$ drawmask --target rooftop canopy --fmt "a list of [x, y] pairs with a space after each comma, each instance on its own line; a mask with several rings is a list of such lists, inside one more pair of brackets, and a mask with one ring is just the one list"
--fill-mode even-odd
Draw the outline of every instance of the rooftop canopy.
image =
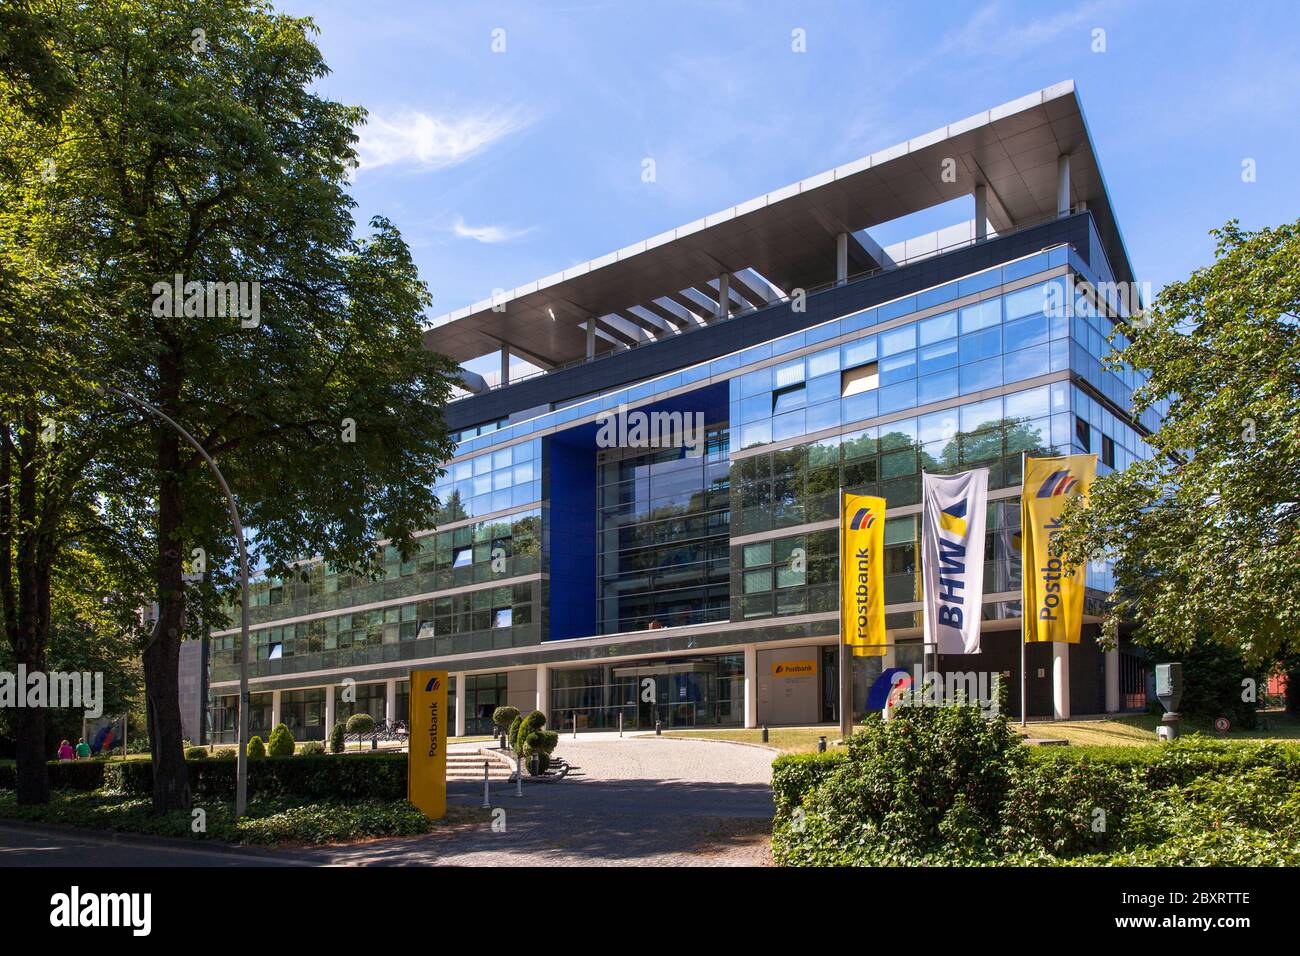
[[723, 315], [741, 311], [796, 290], [824, 286], [852, 274], [895, 264], [864, 230], [969, 194], [998, 234], [1054, 217], [1064, 208], [1089, 209], [1117, 279], [1131, 281], [1131, 269], [1073, 81], [1065, 81], [598, 258], [434, 319], [424, 334], [425, 345], [462, 363], [504, 347], [544, 369], [582, 359], [593, 352], [671, 335]]

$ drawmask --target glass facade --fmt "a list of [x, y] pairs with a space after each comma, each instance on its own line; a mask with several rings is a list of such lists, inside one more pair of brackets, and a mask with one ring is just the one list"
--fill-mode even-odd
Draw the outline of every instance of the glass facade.
[[[262, 580], [254, 593], [254, 677], [483, 655], [464, 682], [466, 733], [491, 734], [491, 711], [507, 701], [507, 667], [551, 662], [552, 727], [614, 728], [621, 713], [625, 727], [728, 725], [743, 720], [743, 660], [736, 654], [660, 658], [661, 648], [678, 652], [771, 640], [825, 639], [838, 609], [838, 491], [884, 496], [887, 627], [918, 628], [920, 505], [922, 472], [949, 473], [980, 467], [990, 472], [984, 563], [985, 620], [1019, 616], [1019, 491], [1022, 455], [1098, 454], [1100, 474], [1151, 457], [1143, 433], [1157, 423], [1160, 407], [1135, 422], [1124, 413], [1143, 374], [1104, 364], [1111, 336], [1123, 345], [1107, 307], [1085, 291], [1112, 280], [1100, 256], [1096, 272], [1069, 246], [1057, 246], [873, 308], [861, 309], [700, 364], [562, 404], [520, 423], [501, 419], [460, 432], [458, 452], [434, 487], [442, 502], [437, 531], [420, 536], [417, 552], [405, 561], [389, 547], [377, 578], [352, 577], [312, 564], [301, 581]], [[593, 436], [596, 416], [618, 409], [691, 408], [693, 402], [711, 421], [703, 448], [599, 449]], [[212, 639], [212, 680], [231, 681], [237, 674], [237, 632]], [[1107, 563], [1090, 564], [1088, 587], [1105, 592], [1114, 582]], [[567, 639], [630, 633], [623, 644], [570, 646]], [[591, 663], [635, 645], [639, 658], [632, 663]], [[304, 729], [312, 727], [310, 702], [295, 699], [294, 713]], [[378, 693], [355, 705], [383, 717], [382, 682]], [[669, 631], [692, 625], [699, 640], [676, 642]], [[213, 730], [219, 735], [228, 719], [218, 697]], [[549, 629], [561, 609], [565, 623], [558, 638]]]
[[551, 707], [553, 727], [573, 729], [575, 719], [578, 729], [618, 729], [621, 714], [624, 729], [653, 729], [658, 721], [664, 729], [688, 727], [733, 726], [743, 722], [744, 704], [743, 655], [687, 657], [577, 668], [555, 669], [552, 673]]
[[599, 466], [599, 632], [609, 633], [728, 619], [729, 458], [726, 428], [713, 427], [698, 452], [677, 448], [608, 453]]

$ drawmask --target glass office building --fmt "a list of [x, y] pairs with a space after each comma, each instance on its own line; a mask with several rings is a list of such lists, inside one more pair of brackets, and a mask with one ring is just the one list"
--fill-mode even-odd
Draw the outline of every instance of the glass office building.
[[[501, 352], [501, 381], [466, 375], [466, 393], [443, 411], [459, 449], [434, 481], [443, 508], [409, 562], [390, 551], [382, 580], [352, 579], [317, 564], [300, 581], [261, 580], [255, 588], [252, 679], [261, 722], [293, 718], [312, 737], [352, 711], [403, 717], [406, 674], [415, 666], [442, 667], [455, 674], [458, 733], [484, 732], [499, 704], [542, 709], [556, 728], [596, 729], [815, 723], [838, 719], [838, 491], [884, 496], [888, 654], [855, 663], [854, 706], [860, 710], [880, 666], [921, 662], [919, 557], [921, 474], [990, 469], [980, 655], [939, 658], [938, 668], [997, 672], [1018, 683], [1020, 618], [1019, 503], [1022, 455], [1098, 454], [1100, 474], [1147, 457], [1159, 410], [1134, 418], [1128, 409], [1141, 372], [1103, 366], [1112, 335], [1120, 345], [1136, 285], [1074, 87], [1067, 82], [433, 321], [425, 344], [462, 362]], [[1028, 648], [1028, 705], [1031, 716], [1113, 711], [1136, 702], [1145, 678], [1128, 648], [1104, 651], [1097, 642], [1100, 605], [1113, 582], [1106, 563], [1088, 567], [1089, 608], [1080, 645]], [[210, 650], [211, 724], [228, 732], [238, 665], [238, 630], [214, 633]], [[871, 231], [936, 206], [961, 212], [953, 226], [882, 247]], [[686, 428], [640, 440], [631, 424], [637, 416]], [[509, 381], [509, 356], [526, 358], [538, 371]], [[347, 708], [336, 693], [346, 679], [359, 686]]]

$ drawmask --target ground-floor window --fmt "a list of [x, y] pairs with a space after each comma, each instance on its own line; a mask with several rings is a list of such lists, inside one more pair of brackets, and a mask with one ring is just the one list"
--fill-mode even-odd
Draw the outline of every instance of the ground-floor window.
[[653, 729], [657, 722], [664, 728], [734, 726], [744, 723], [744, 676], [743, 655], [733, 654], [630, 662], [578, 668], [556, 668], [551, 673], [551, 725], [556, 729], [596, 729], [618, 729], [621, 714], [624, 729]]
[[[238, 743], [238, 695], [213, 696], [211, 731], [211, 740], [217, 744]], [[272, 708], [272, 693], [267, 693], [250, 694], [249, 727], [249, 736], [260, 736], [264, 741], [268, 739], [271, 730]]]
[[326, 732], [325, 724], [326, 688], [314, 688], [305, 690], [283, 691], [281, 695], [281, 722], [286, 724], [296, 741], [311, 740], [324, 740]]
[[[385, 681], [376, 683], [358, 683], [351, 686], [341, 685], [334, 688], [335, 708], [335, 721], [345, 723], [353, 714], [368, 713], [377, 724], [386, 718], [387, 696], [387, 686]], [[354, 696], [354, 701], [346, 700], [347, 696]]]
[[[502, 672], [489, 674], [472, 675], [465, 678], [466, 734], [471, 736], [478, 735], [490, 735], [494, 733], [492, 715], [496, 708], [507, 704], [507, 673]], [[454, 712], [448, 716], [454, 721]]]

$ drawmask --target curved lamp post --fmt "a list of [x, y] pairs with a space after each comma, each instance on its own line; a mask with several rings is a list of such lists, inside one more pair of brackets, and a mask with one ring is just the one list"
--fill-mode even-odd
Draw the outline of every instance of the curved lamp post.
[[241, 607], [240, 680], [239, 707], [239, 737], [237, 753], [237, 785], [235, 814], [237, 819], [245, 815], [247, 803], [247, 748], [249, 736], [249, 688], [248, 684], [249, 610], [248, 560], [243, 528], [234, 497], [223, 475], [212, 457], [187, 430], [157, 407], [122, 390], [111, 386], [103, 386], [104, 391], [120, 397], [155, 416], [175, 429], [203, 458], [214, 474], [226, 498], [238, 543], [240, 559]]

